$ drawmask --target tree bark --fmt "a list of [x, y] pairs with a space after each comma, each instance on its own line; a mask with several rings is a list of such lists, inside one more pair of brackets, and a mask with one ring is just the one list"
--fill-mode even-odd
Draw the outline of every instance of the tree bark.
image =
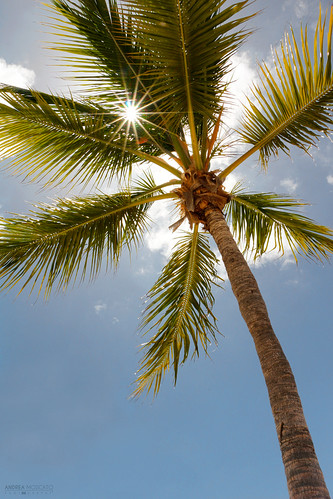
[[267, 309], [255, 279], [248, 265], [233, 238], [223, 215], [218, 208], [208, 208], [205, 213], [207, 227], [214, 239], [220, 252], [235, 296], [237, 300], [241, 314], [244, 319], [253, 338], [266, 383], [285, 470], [290, 498], [299, 499], [330, 498], [305, 419], [295, 380], [289, 363], [273, 330], [268, 314]]

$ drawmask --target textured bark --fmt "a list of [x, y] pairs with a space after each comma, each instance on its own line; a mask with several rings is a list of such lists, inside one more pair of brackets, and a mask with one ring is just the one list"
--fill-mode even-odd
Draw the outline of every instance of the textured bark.
[[206, 220], [208, 229], [217, 244], [227, 271], [233, 292], [238, 302], [241, 313], [253, 338], [267, 387], [286, 474], [289, 493], [292, 499], [330, 498], [305, 419], [295, 380], [289, 363], [273, 330], [264, 301], [260, 292], [256, 281], [242, 254], [239, 250], [232, 236], [222, 213], [218, 208], [208, 208], [206, 212]]

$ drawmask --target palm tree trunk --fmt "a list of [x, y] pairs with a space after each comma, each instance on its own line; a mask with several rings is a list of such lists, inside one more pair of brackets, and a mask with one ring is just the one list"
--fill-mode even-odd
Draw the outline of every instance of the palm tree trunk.
[[238, 302], [241, 313], [253, 338], [267, 387], [286, 474], [289, 493], [292, 499], [330, 498], [305, 419], [295, 380], [289, 363], [273, 330], [264, 301], [260, 292], [256, 281], [248, 265], [233, 238], [223, 215], [218, 208], [208, 208], [206, 212], [207, 226], [219, 249], [235, 296]]

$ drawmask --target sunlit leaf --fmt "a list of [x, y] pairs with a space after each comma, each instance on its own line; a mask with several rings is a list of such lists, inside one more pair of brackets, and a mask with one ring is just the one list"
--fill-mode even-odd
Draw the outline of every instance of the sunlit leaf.
[[37, 286], [40, 293], [43, 285], [47, 296], [52, 288], [65, 289], [71, 280], [75, 281], [79, 275], [81, 280], [88, 274], [91, 279], [95, 278], [104, 262], [106, 266], [116, 265], [124, 247], [131, 248], [140, 242], [149, 222], [147, 211], [153, 201], [162, 197], [159, 193], [153, 195], [154, 187], [146, 178], [146, 189], [139, 191], [139, 186], [135, 187], [135, 194], [125, 191], [112, 195], [99, 195], [60, 200], [54, 205], [39, 205], [30, 214], [1, 220], [0, 231], [0, 271], [1, 289], [10, 288], [17, 284], [22, 289], [29, 284], [30, 290]]
[[139, 126], [135, 129], [124, 119], [124, 110], [118, 109], [116, 104], [108, 110], [90, 102], [77, 102], [73, 99], [11, 87], [2, 87], [0, 91], [2, 98], [6, 100], [6, 104], [0, 102], [0, 154], [13, 157], [10, 170], [23, 175], [34, 181], [57, 184], [63, 182], [79, 183], [111, 181], [116, 176], [120, 178], [130, 174], [133, 164], [146, 159], [168, 168], [164, 159], [158, 159], [153, 156], [162, 154], [163, 150], [159, 150], [156, 142], [139, 142]]
[[282, 255], [287, 248], [291, 250], [297, 261], [297, 254], [316, 260], [327, 259], [333, 252], [333, 231], [325, 226], [319, 225], [300, 212], [306, 203], [289, 197], [272, 193], [252, 193], [238, 192], [232, 196], [231, 202], [226, 207], [226, 213], [238, 242], [244, 246], [244, 251], [250, 251], [255, 259], [270, 250], [277, 249]]
[[301, 30], [301, 45], [297, 44], [293, 29], [290, 35], [286, 35], [279, 51], [274, 50], [274, 71], [270, 70], [269, 66], [265, 64], [260, 65], [261, 85], [253, 87], [253, 97], [249, 100], [240, 132], [244, 141], [251, 144], [260, 150], [260, 158], [262, 165], [266, 166], [268, 158], [272, 155], [277, 155], [280, 150], [289, 153], [289, 146], [292, 145], [307, 150], [311, 145], [315, 145], [320, 137], [332, 130], [333, 92], [333, 79], [331, 57], [331, 46], [333, 23], [333, 8], [332, 6], [325, 40], [325, 24], [319, 16], [315, 37], [314, 52], [311, 58], [306, 28]]

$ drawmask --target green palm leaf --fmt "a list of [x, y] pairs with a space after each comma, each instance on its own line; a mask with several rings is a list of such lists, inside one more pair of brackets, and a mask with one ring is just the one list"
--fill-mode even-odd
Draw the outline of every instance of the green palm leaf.
[[153, 2], [149, 0], [128, 0], [121, 3], [119, 9], [115, 0], [81, 0], [79, 4], [70, 0], [53, 0], [53, 9], [62, 16], [54, 27], [58, 28], [66, 42], [59, 43], [54, 47], [70, 54], [66, 59], [70, 64], [78, 67], [80, 72], [77, 77], [94, 92], [95, 98], [105, 103], [114, 98], [133, 101], [140, 109], [147, 137], [154, 137], [166, 152], [172, 150], [172, 141], [167, 132], [183, 135], [182, 124], [189, 124], [195, 161], [200, 167], [201, 161], [196, 138], [203, 136], [202, 144], [206, 143], [207, 120], [211, 120], [220, 112], [221, 96], [227, 83], [222, 81], [229, 68], [229, 58], [248, 34], [238, 28], [251, 16], [236, 19], [235, 15], [242, 11], [250, 0], [243, 1], [222, 9], [227, 0], [199, 1], [168, 0], [164, 2]]
[[146, 351], [139, 371], [140, 375], [137, 380], [137, 387], [133, 395], [137, 396], [145, 390], [149, 391], [154, 386], [154, 395], [158, 392], [162, 378], [172, 364], [176, 383], [179, 363], [184, 363], [190, 352], [191, 342], [193, 346], [193, 355], [199, 355], [199, 342], [206, 353], [210, 340], [216, 341], [216, 320], [211, 310], [214, 303], [211, 287], [218, 277], [216, 270], [217, 259], [209, 247], [206, 236], [198, 232], [197, 225], [193, 233], [189, 233], [179, 239], [175, 246], [174, 251], [168, 263], [162, 271], [161, 275], [148, 294], [149, 303], [144, 313], [142, 328], [147, 329], [146, 334], [157, 327], [157, 332], [149, 342], [143, 346]]
[[91, 81], [91, 77], [97, 70], [101, 73], [93, 79], [98, 85], [105, 80], [112, 83], [112, 91], [118, 88], [122, 92], [146, 94], [156, 102], [160, 110], [170, 115], [187, 113], [189, 94], [194, 108], [199, 112], [210, 117], [220, 109], [221, 81], [228, 70], [229, 64], [228, 60], [247, 34], [239, 29], [235, 32], [248, 18], [234, 18], [250, 1], [243, 1], [222, 9], [227, 0], [215, 0], [208, 2], [201, 0], [166, 0], [162, 2], [154, 2], [150, 0], [125, 0], [119, 9], [115, 0], [81, 0], [79, 5], [70, 0], [52, 0], [56, 11], [66, 18], [56, 25], [68, 41], [57, 45], [61, 50], [74, 54], [68, 61], [76, 64], [80, 69], [89, 73], [86, 77]]
[[54, 205], [39, 205], [29, 215], [0, 220], [0, 269], [1, 289], [10, 288], [22, 280], [21, 290], [29, 284], [32, 291], [37, 284], [40, 292], [44, 285], [46, 297], [54, 286], [58, 289], [66, 288], [71, 280], [75, 281], [80, 272], [82, 281], [88, 272], [91, 280], [97, 275], [104, 260], [107, 265], [116, 265], [124, 247], [131, 248], [139, 243], [149, 221], [147, 210], [153, 201], [172, 196], [160, 194], [158, 188], [152, 185], [147, 178], [140, 183], [146, 187], [140, 191], [139, 184], [132, 195], [128, 190], [110, 196], [99, 195], [60, 200]]
[[249, 193], [239, 192], [232, 196], [231, 202], [226, 206], [226, 214], [239, 243], [244, 244], [244, 251], [251, 251], [255, 259], [271, 249], [276, 249], [283, 254], [286, 246], [290, 248], [296, 260], [299, 254], [311, 259], [328, 259], [333, 252], [333, 231], [325, 226], [318, 225], [313, 221], [296, 211], [307, 204], [286, 196], [270, 193]]
[[[229, 68], [229, 58], [235, 51], [247, 34], [238, 28], [250, 17], [234, 18], [237, 14], [245, 8], [249, 2], [243, 1], [224, 8], [225, 0], [213, 0], [209, 2], [202, 0], [166, 0], [162, 2], [156, 2], [152, 0], [127, 0], [124, 4], [125, 11], [132, 17], [136, 27], [139, 42], [145, 52], [153, 85], [151, 92], [163, 112], [167, 113], [171, 120], [183, 120], [185, 115], [195, 112], [210, 119], [219, 112], [221, 104], [220, 98], [224, 89], [223, 80]], [[237, 32], [232, 31], [237, 28]]]
[[123, 176], [130, 173], [133, 163], [146, 159], [167, 169], [177, 176], [181, 175], [176, 169], [169, 166], [164, 160], [153, 156], [163, 152], [163, 148], [159, 149], [155, 144], [148, 143], [140, 144], [137, 129], [133, 129], [126, 121], [123, 108], [107, 110], [96, 104], [75, 102], [73, 98], [58, 97], [42, 93], [9, 87], [1, 87], [0, 92], [7, 104], [0, 103], [0, 154], [15, 156], [11, 163], [15, 173], [24, 174], [32, 180], [44, 181], [48, 183], [59, 183], [65, 180], [73, 182], [111, 181], [114, 175]]
[[83, 0], [78, 4], [69, 0], [53, 0], [53, 8], [56, 13], [61, 15], [53, 27], [57, 28], [58, 33], [62, 38], [62, 42], [54, 44], [54, 48], [66, 53], [65, 60], [70, 64], [71, 70], [78, 68], [78, 73], [76, 77], [86, 89], [94, 94], [94, 99], [108, 106], [110, 101], [133, 102], [140, 110], [147, 134], [159, 139], [159, 143], [164, 143], [164, 148], [170, 147], [170, 138], [166, 135], [165, 124], [165, 116], [159, 111], [158, 104], [150, 93], [150, 88], [154, 83], [148, 73], [145, 53], [139, 45], [138, 40], [131, 13], [125, 14], [123, 8], [119, 9], [115, 0]]
[[279, 149], [289, 154], [289, 146], [293, 145], [305, 150], [316, 143], [323, 133], [327, 134], [332, 128], [333, 90], [333, 80], [331, 56], [331, 47], [333, 23], [333, 8], [332, 6], [328, 24], [326, 43], [324, 37], [325, 22], [321, 21], [320, 14], [316, 30], [312, 62], [308, 43], [307, 30], [301, 30], [301, 49], [297, 44], [295, 36], [293, 31], [285, 37], [285, 44], [281, 43], [281, 52], [275, 51], [275, 76], [266, 64], [260, 65], [261, 79], [261, 87], [254, 85], [253, 92], [254, 103], [250, 100], [244, 116], [241, 132], [242, 140], [253, 145], [252, 153], [260, 149], [260, 158], [262, 165], [266, 166], [268, 160], [271, 155], [278, 155]]
[[[56, 29], [57, 35], [61, 37], [61, 42], [55, 43], [53, 48], [69, 54], [64, 58], [72, 69], [78, 68], [80, 83], [87, 82], [88, 89], [92, 90], [99, 95], [102, 87], [102, 95], [110, 91], [112, 95], [117, 94], [121, 97], [130, 98], [137, 89], [139, 75], [142, 70], [142, 51], [138, 44], [131, 17], [124, 15], [122, 8], [119, 9], [116, 0], [82, 0], [78, 3], [70, 0], [52, 0], [51, 10], [58, 16], [52, 26]], [[141, 64], [134, 60], [134, 54], [141, 58]]]

